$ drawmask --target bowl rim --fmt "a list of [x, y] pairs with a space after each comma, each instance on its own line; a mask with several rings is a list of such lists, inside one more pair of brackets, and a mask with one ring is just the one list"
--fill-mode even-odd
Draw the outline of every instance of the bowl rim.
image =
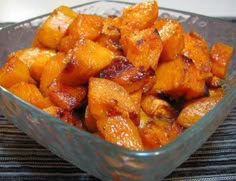
[[[117, 145], [109, 142], [90, 133], [84, 130], [81, 130], [58, 119], [50, 115], [44, 111], [40, 109], [21, 99], [6, 89], [0, 86], [0, 93], [3, 93], [13, 100], [16, 101], [28, 109], [36, 111], [46, 117], [51, 118], [48, 120], [53, 122], [62, 124], [70, 129], [83, 136], [85, 136], [100, 144], [102, 144], [113, 151], [124, 154], [130, 156], [150, 157], [151, 156], [162, 155], [176, 149], [179, 145], [184, 143], [193, 136], [203, 129], [206, 125], [211, 123], [211, 119], [207, 119], [214, 114], [215, 111], [220, 111], [220, 109], [223, 105], [224, 102], [232, 101], [236, 100], [236, 96], [233, 96], [236, 91], [236, 85], [232, 86], [219, 103], [201, 119], [191, 127], [187, 129], [182, 133], [175, 139], [169, 143], [159, 148], [149, 150], [141, 151], [132, 150]], [[233, 25], [233, 23], [214, 17], [210, 17], [194, 13], [178, 10], [166, 8], [159, 7], [159, 10], [164, 10], [172, 12], [182, 13], [188, 15], [193, 15], [205, 18], [210, 18], [210, 19], [229, 23]], [[120, 3], [129, 5], [136, 4], [132, 2], [126, 2], [118, 0], [95, 0], [93, 1], [74, 6], [70, 7], [73, 9], [92, 4], [96, 3], [107, 2]], [[0, 31], [7, 31], [9, 28], [16, 27], [25, 23], [29, 23], [33, 21], [38, 19], [47, 17], [51, 13], [47, 13], [36, 17], [31, 18], [27, 20], [20, 22], [14, 24], [3, 28]]]

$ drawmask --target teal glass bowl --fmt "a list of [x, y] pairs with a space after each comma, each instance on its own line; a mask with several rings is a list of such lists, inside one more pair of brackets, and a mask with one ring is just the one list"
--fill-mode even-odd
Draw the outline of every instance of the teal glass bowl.
[[[227, 79], [224, 84], [226, 95], [212, 110], [193, 126], [188, 129], [175, 140], [167, 145], [160, 148], [149, 151], [132, 151], [107, 142], [89, 133], [69, 125], [53, 117], [22, 100], [9, 92], [0, 86], [0, 111], [7, 119], [15, 124], [20, 129], [39, 143], [60, 157], [68, 161], [83, 170], [103, 180], [142, 180], [155, 181], [160, 180], [168, 175], [178, 166], [182, 163], [195, 151], [202, 145], [223, 121], [231, 110], [236, 97], [236, 55], [235, 51], [228, 69]], [[236, 28], [235, 24], [216, 19], [179, 11], [160, 8], [160, 16], [179, 20], [186, 31], [195, 30], [206, 39], [210, 47], [215, 42], [222, 42], [236, 48]], [[8, 54], [19, 49], [28, 47], [30, 46], [38, 26], [46, 19], [48, 15], [37, 17], [0, 30], [0, 67], [6, 62]], [[127, 3], [115, 1], [96, 1], [75, 7], [74, 10], [78, 12], [101, 15], [120, 15], [122, 9], [128, 5]]]

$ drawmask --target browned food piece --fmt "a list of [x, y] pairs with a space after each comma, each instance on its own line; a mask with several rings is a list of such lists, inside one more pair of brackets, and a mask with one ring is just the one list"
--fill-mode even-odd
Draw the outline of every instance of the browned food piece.
[[146, 149], [152, 149], [161, 147], [161, 146], [165, 145], [177, 137], [178, 135], [182, 133], [182, 129], [175, 123], [171, 124], [171, 123], [165, 120], [154, 120], [149, 122], [144, 126], [144, 127], [140, 129], [140, 133], [145, 150]]
[[13, 57], [17, 57], [18, 58], [24, 63], [27, 65], [30, 71], [31, 76], [36, 80], [39, 82], [40, 80], [41, 75], [46, 63], [52, 56], [56, 55], [55, 51], [51, 50], [47, 50], [36, 48], [27, 48], [15, 52], [11, 54], [10, 54], [9, 58]]
[[190, 31], [189, 33], [189, 37], [190, 35], [192, 39], [193, 38], [195, 45], [199, 47], [207, 54], [209, 54], [209, 49], [208, 45], [206, 41], [202, 36], [201, 38], [201, 35], [194, 31]]
[[56, 80], [55, 80], [49, 85], [48, 90], [48, 95], [51, 101], [56, 105], [66, 110], [70, 111], [75, 108], [77, 108], [81, 106], [87, 94], [87, 88], [84, 86], [71, 86], [63, 84], [60, 82]]
[[59, 78], [62, 83], [75, 86], [87, 83], [88, 79], [91, 77], [96, 75], [100, 71], [104, 68], [111, 63], [112, 60], [114, 55], [111, 51], [92, 41], [87, 39], [83, 39], [85, 40], [80, 40], [72, 50], [68, 53], [67, 57], [69, 61], [64, 69], [60, 75]]
[[121, 17], [122, 21], [121, 19], [122, 28], [126, 28], [132, 31], [132, 30], [136, 29], [137, 30], [142, 30], [151, 27], [158, 16], [158, 6], [156, 1], [145, 1], [147, 2], [142, 2], [135, 5], [131, 5], [123, 9], [123, 12]]
[[141, 106], [144, 112], [150, 116], [155, 117], [161, 118], [165, 118], [174, 119], [176, 117], [177, 113], [171, 105], [167, 102], [166, 101], [151, 95], [147, 95], [142, 97]]
[[137, 125], [139, 124], [138, 115], [135, 105], [127, 91], [121, 86], [118, 84], [112, 81], [106, 79], [98, 78], [90, 78], [88, 92], [88, 104], [91, 115], [97, 120], [107, 120], [109, 116], [110, 117], [118, 116], [122, 116], [125, 118], [130, 119]]
[[200, 70], [196, 68], [194, 64], [190, 61], [189, 60], [182, 57], [178, 57], [177, 59], [171, 61], [160, 63], [157, 69], [156, 74], [157, 79], [156, 82], [151, 91], [151, 93], [155, 95], [157, 94], [164, 93], [176, 98], [183, 96], [187, 99], [191, 99], [202, 96], [207, 94], [207, 88], [205, 82], [205, 77], [201, 74]]
[[122, 36], [121, 39], [121, 44], [127, 58], [135, 67], [142, 67], [146, 70], [150, 69], [151, 67], [154, 71], [157, 67], [158, 61], [161, 53], [162, 51], [162, 42], [158, 32], [155, 28], [148, 28], [150, 29], [145, 29], [141, 31], [137, 31], [133, 33], [128, 36]]
[[91, 115], [90, 111], [89, 106], [87, 106], [85, 112], [85, 123], [86, 127], [89, 132], [93, 132], [93, 133], [98, 131], [96, 122], [98, 121]]
[[112, 117], [108, 117], [108, 119], [101, 119], [97, 121], [97, 125], [98, 129], [105, 140], [106, 140], [117, 145], [133, 150], [138, 150], [140, 151], [144, 149], [143, 146], [142, 141], [140, 137], [138, 129], [130, 119], [126, 119], [121, 116], [114, 116]]
[[66, 54], [61, 53], [57, 53], [55, 56], [51, 57], [49, 61], [46, 63], [41, 76], [40, 81], [40, 91], [44, 94], [42, 95], [47, 96], [48, 94], [48, 87], [51, 82], [57, 78], [64, 68], [66, 64], [65, 55]]
[[39, 90], [36, 86], [36, 85], [25, 82], [21, 82], [16, 84], [9, 88], [10, 93], [11, 92], [22, 99], [35, 106], [42, 109], [42, 108], [46, 108], [53, 105], [53, 103], [47, 98], [43, 97], [43, 96]]
[[212, 64], [210, 59], [208, 50], [207, 46], [204, 41], [199, 34], [199, 38], [195, 38], [198, 36], [193, 36], [193, 33], [188, 33], [190, 34], [184, 34], [184, 48], [182, 52], [183, 55], [192, 61], [195, 65], [202, 73], [206, 79], [210, 77], [211, 75], [211, 70]]
[[140, 116], [141, 106], [142, 90], [137, 90], [139, 91], [134, 92], [130, 94], [129, 94], [132, 101], [136, 110], [135, 112], [139, 113], [137, 114], [139, 115], [134, 114], [132, 118], [132, 114], [130, 114], [130, 116], [132, 120], [137, 119], [139, 122], [140, 125], [140, 118], [141, 114]]
[[26, 64], [25, 64], [16, 57], [11, 57], [3, 66], [0, 70], [0, 86], [5, 87], [3, 88], [8, 88], [19, 82], [23, 81], [31, 83], [35, 83], [34, 79], [31, 76], [28, 68]]
[[218, 94], [218, 95], [207, 97], [200, 98], [195, 100], [190, 103], [188, 103], [186, 107], [182, 109], [179, 115], [178, 114], [177, 122], [182, 126], [186, 128], [188, 128], [192, 126], [193, 125], [205, 115], [211, 110], [212, 110], [217, 103], [222, 99], [222, 95]]
[[146, 82], [147, 76], [147, 72], [142, 68], [137, 68], [132, 65], [125, 57], [119, 56], [121, 57], [115, 57], [109, 65], [99, 73], [100, 77], [108, 79], [113, 81], [124, 87], [129, 93], [135, 92], [136, 91], [142, 89], [142, 88]]
[[184, 42], [183, 29], [181, 25], [177, 20], [173, 20], [165, 18], [160, 18], [162, 19], [157, 19], [154, 24], [153, 27], [157, 29], [159, 33], [163, 44], [163, 48], [160, 59], [162, 61], [167, 61], [175, 59], [182, 51], [184, 47]]
[[63, 108], [55, 106], [51, 106], [42, 110], [44, 110], [44, 111], [48, 113], [54, 117], [63, 121], [78, 128], [83, 129], [83, 125], [81, 120], [72, 112], [65, 110]]
[[77, 16], [77, 13], [75, 12], [71, 9], [65, 6], [60, 6], [52, 12], [52, 13], [47, 19], [39, 28], [36, 35], [32, 46], [36, 46], [39, 44], [52, 49], [57, 49], [58, 46], [62, 38], [65, 36], [69, 26]]
[[213, 65], [212, 66], [212, 71], [213, 75], [214, 75], [222, 79], [225, 79], [226, 74], [228, 65], [230, 60], [233, 53], [233, 49], [231, 46], [221, 43], [215, 43], [212, 48], [210, 52], [210, 57], [212, 61]]
[[78, 14], [78, 15], [75, 19], [71, 24], [68, 30], [68, 34], [73, 36], [77, 40], [85, 38], [92, 40], [95, 40], [101, 33], [102, 28], [103, 24], [103, 18], [104, 17], [100, 16], [85, 14]]
[[58, 46], [58, 50], [61, 52], [67, 52], [74, 47], [77, 41], [77, 39], [71, 35], [67, 35], [63, 37], [60, 42]]

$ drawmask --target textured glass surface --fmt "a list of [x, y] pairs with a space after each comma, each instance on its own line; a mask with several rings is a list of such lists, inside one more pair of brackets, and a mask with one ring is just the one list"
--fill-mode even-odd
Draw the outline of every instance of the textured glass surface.
[[[236, 68], [236, 55], [234, 51], [232, 62], [229, 67], [227, 80], [225, 83], [226, 95], [220, 103], [201, 120], [187, 130], [173, 142], [161, 148], [150, 151], [141, 152], [128, 150], [112, 144], [105, 141], [88, 133], [78, 129], [52, 117], [40, 110], [19, 99], [0, 86], [0, 110], [5, 117], [16, 125], [16, 126], [38, 142], [59, 156], [85, 171], [103, 180], [159, 180], [171, 173], [174, 169], [187, 159], [195, 150], [201, 146], [222, 122], [231, 109], [236, 97], [236, 86], [235, 82], [236, 78], [235, 72]], [[187, 32], [194, 29], [204, 37], [210, 45], [218, 41], [228, 44], [236, 48], [236, 26], [230, 23], [214, 19], [193, 14], [165, 9], [160, 9], [160, 16], [179, 19]], [[9, 53], [22, 48], [29, 47], [36, 30], [40, 23], [45, 20], [46, 16], [42, 16], [37, 18], [23, 22], [7, 28], [0, 30], [0, 65], [3, 65]], [[111, 15], [115, 14], [119, 15], [121, 10], [128, 4], [121, 2], [99, 1], [76, 7], [75, 10], [79, 12], [102, 15]]]

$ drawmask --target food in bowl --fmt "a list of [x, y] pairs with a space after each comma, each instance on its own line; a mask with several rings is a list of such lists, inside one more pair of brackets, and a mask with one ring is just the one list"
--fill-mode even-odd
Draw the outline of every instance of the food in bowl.
[[106, 17], [77, 13], [65, 6], [58, 7], [38, 29], [31, 47], [14, 52], [9, 55], [7, 63], [0, 69], [0, 84], [16, 95], [54, 116], [79, 128], [87, 131], [112, 143], [134, 150], [147, 150], [160, 147], [168, 143], [174, 139], [186, 129], [190, 127], [202, 117], [218, 103], [225, 94], [221, 86], [221, 82], [225, 77], [225, 73], [233, 51], [232, 47], [218, 42], [209, 48], [206, 41], [195, 31], [185, 32], [179, 21], [163, 18], [158, 18], [158, 6], [155, 0], [130, 6], [124, 9], [121, 17]]

